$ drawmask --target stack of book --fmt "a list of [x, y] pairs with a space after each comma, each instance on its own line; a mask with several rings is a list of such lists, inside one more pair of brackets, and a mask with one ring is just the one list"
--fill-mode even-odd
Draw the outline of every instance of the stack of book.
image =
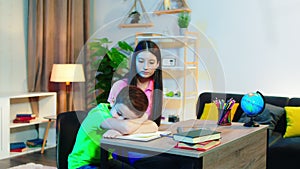
[[33, 121], [34, 119], [35, 121], [36, 116], [33, 114], [16, 114], [16, 117], [13, 121], [13, 123], [29, 123]]
[[26, 145], [29, 147], [41, 147], [43, 143], [43, 139], [37, 138], [38, 139], [34, 139], [28, 140], [26, 141]]
[[173, 139], [176, 141], [178, 141], [177, 145], [174, 147], [178, 148], [187, 149], [191, 149], [201, 151], [205, 151], [214, 147], [220, 144], [221, 134], [221, 132], [209, 130], [210, 129], [197, 129], [190, 131], [177, 133], [173, 135]]
[[23, 152], [27, 150], [26, 146], [24, 142], [13, 142], [15, 143], [10, 143], [10, 152]]

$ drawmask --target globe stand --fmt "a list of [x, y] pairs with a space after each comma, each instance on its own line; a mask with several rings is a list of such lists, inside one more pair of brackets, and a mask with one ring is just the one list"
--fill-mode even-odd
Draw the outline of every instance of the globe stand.
[[254, 121], [253, 116], [251, 116], [250, 119], [250, 121], [246, 123], [244, 123], [244, 126], [247, 127], [259, 127], [259, 124]]

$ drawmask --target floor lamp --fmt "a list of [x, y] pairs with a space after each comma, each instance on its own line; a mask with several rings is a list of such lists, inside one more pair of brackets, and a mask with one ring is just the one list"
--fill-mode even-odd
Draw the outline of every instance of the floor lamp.
[[83, 68], [82, 64], [53, 64], [51, 76], [50, 81], [53, 82], [65, 82], [66, 84], [66, 97], [67, 111], [70, 111], [69, 107], [70, 91], [69, 92], [71, 82], [85, 82], [85, 80]]

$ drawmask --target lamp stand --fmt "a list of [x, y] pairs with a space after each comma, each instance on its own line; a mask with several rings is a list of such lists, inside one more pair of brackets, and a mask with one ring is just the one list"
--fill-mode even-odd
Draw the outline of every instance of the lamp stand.
[[66, 82], [66, 110], [69, 111], [70, 111], [69, 106], [70, 102], [69, 98], [70, 100], [70, 82]]

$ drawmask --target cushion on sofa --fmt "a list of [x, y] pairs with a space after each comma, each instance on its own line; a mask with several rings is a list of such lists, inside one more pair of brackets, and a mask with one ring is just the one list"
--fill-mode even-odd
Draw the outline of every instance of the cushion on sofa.
[[[200, 119], [203, 120], [218, 120], [218, 110], [216, 105], [214, 104], [216, 103], [206, 103], [204, 107], [204, 109]], [[232, 120], [239, 105], [239, 103], [235, 103], [232, 108], [231, 111], [231, 120]]]
[[275, 144], [271, 145], [268, 149], [268, 153], [267, 157], [268, 169], [281, 169], [285, 168], [290, 169], [298, 169], [299, 167], [299, 162], [300, 142], [300, 137], [292, 137], [290, 138], [282, 138], [278, 140]]
[[[212, 92], [204, 92], [199, 95], [196, 106], [196, 111], [197, 119], [200, 119], [204, 111], [205, 105], [205, 104], [210, 103], [217, 98], [219, 99], [223, 99], [227, 101], [228, 99], [232, 98], [237, 102], [235, 103], [239, 103], [243, 95], [239, 94], [224, 93]], [[237, 121], [238, 120], [234, 120], [238, 114], [238, 116], [237, 118], [241, 117], [240, 116], [241, 109], [239, 105], [237, 108], [237, 111], [235, 111], [235, 114], [233, 118], [233, 121]]]
[[285, 109], [286, 113], [287, 126], [286, 131], [283, 137], [286, 138], [291, 137], [295, 137], [300, 136], [300, 107], [287, 106], [283, 109]]
[[[254, 118], [254, 121], [260, 124], [264, 124], [269, 125], [270, 134], [272, 133], [270, 132], [274, 130], [276, 125], [278, 121], [284, 113], [284, 108], [270, 104], [266, 103], [268, 104], [265, 104], [265, 108], [263, 112]], [[250, 119], [244, 112], [239, 120], [239, 122], [243, 122], [244, 123], [249, 121]]]

